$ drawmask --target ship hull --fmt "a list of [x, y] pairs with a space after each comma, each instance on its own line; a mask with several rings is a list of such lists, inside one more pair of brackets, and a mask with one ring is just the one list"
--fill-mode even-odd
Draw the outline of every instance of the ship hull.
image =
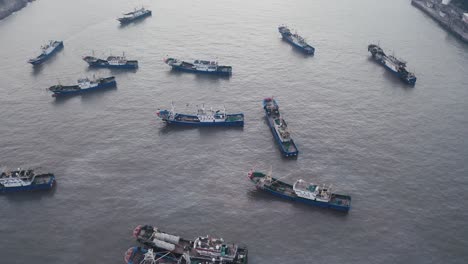
[[295, 48], [306, 54], [310, 55], [314, 55], [315, 51], [315, 50], [312, 46], [308, 45], [311, 49], [307, 49], [300, 45], [299, 45], [292, 40], [291, 37], [284, 35], [282, 35], [283, 40], [284, 40], [290, 44]]
[[46, 54], [43, 56], [41, 55], [34, 59], [29, 60], [28, 62], [33, 65], [39, 65], [46, 61], [56, 53], [64, 47], [63, 42], [59, 42], [61, 43], [55, 47], [50, 53]]
[[[256, 186], [257, 189], [271, 194], [280, 198], [281, 198], [295, 202], [297, 202], [318, 207], [327, 208], [335, 210], [344, 212], [348, 212], [350, 210], [350, 206], [342, 206], [335, 204], [327, 202], [323, 202], [319, 201], [311, 200], [299, 197], [296, 195], [292, 195], [274, 190], [267, 187], [262, 187]], [[252, 179], [250, 180], [255, 183], [257, 183]], [[283, 184], [288, 185], [288, 184], [281, 182]], [[291, 188], [292, 190], [292, 186], [290, 186]]]
[[380, 61], [378, 62], [384, 66], [384, 68], [385, 68], [400, 79], [402, 81], [407, 84], [411, 85], [415, 85], [416, 81], [416, 78], [412, 79], [409, 80], [405, 78], [397, 71], [396, 71], [392, 68], [388, 66], [386, 62], [382, 61]]
[[281, 140], [274, 127], [273, 119], [266, 113], [265, 114], [265, 118], [267, 119], [267, 123], [271, 130], [275, 140], [277, 143], [279, 147], [281, 153], [286, 157], [293, 157], [298, 156], [299, 151], [298, 151], [293, 139], [290, 140], [289, 143], [296, 151], [289, 151], [285, 145]]
[[240, 127], [244, 126], [244, 121], [238, 121], [218, 122], [189, 122], [185, 121], [169, 120], [165, 120], [163, 119], [167, 124], [172, 125], [188, 126], [195, 127]]
[[106, 63], [88, 63], [90, 67], [101, 68], [118, 69], [136, 69], [138, 68], [138, 64], [133, 64], [117, 65], [113, 65]]
[[111, 80], [111, 81], [101, 83], [97, 86], [90, 88], [73, 91], [59, 91], [53, 92], [53, 97], [68, 96], [70, 96], [85, 93], [108, 88], [114, 87], [116, 86], [116, 82], [115, 80]]
[[232, 75], [232, 72], [224, 71], [203, 71], [194, 69], [186, 68], [181, 66], [171, 65], [172, 69], [175, 70], [184, 72], [201, 74], [214, 75], [224, 76], [228, 76]]
[[11, 193], [16, 192], [33, 191], [48, 190], [52, 188], [54, 186], [55, 182], [55, 178], [53, 175], [48, 182], [43, 184], [32, 184], [27, 186], [9, 187], [0, 187], [0, 193]]
[[117, 19], [120, 23], [121, 24], [123, 25], [131, 23], [142, 19], [152, 15], [152, 11], [151, 11], [146, 12], [146, 13], [134, 18], [121, 18]]

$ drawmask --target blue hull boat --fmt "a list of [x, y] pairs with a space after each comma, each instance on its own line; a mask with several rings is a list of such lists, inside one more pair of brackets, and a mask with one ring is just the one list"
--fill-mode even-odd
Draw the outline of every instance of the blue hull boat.
[[62, 49], [64, 47], [63, 42], [64, 41], [50, 41], [50, 43], [42, 47], [42, 53], [37, 57], [33, 59], [30, 59], [28, 62], [33, 65], [37, 65], [41, 64], [47, 60], [58, 51]]
[[310, 55], [314, 55], [315, 51], [315, 48], [305, 42], [304, 38], [303, 38], [296, 33], [295, 34], [291, 33], [290, 29], [288, 27], [284, 26], [280, 26], [278, 29], [283, 39], [289, 43], [295, 48], [305, 53]]
[[349, 211], [351, 207], [351, 196], [332, 193], [330, 187], [321, 186], [312, 184], [308, 184], [301, 180], [296, 181], [295, 185], [292, 185], [271, 177], [271, 174], [267, 174], [251, 170], [248, 175], [249, 179], [255, 184], [257, 189], [267, 192], [278, 197], [292, 201], [298, 202], [319, 207], [332, 209], [345, 212]]
[[372, 53], [372, 58], [377, 62], [382, 65], [388, 70], [404, 82], [410, 85], [415, 85], [417, 79], [414, 74], [406, 70], [406, 62], [396, 58], [395, 56], [385, 54], [382, 48], [374, 44], [369, 44], [368, 47], [368, 51]]
[[269, 126], [282, 154], [287, 157], [293, 157], [297, 156], [299, 152], [293, 140], [290, 136], [290, 134], [288, 130], [286, 121], [281, 117], [279, 112], [279, 108], [276, 102], [273, 98], [265, 98], [263, 101], [263, 107], [265, 111], [265, 118], [266, 116], [268, 126]]
[[157, 116], [168, 124], [172, 125], [176, 125], [198, 127], [242, 127], [244, 124], [244, 117], [243, 113], [228, 114], [223, 110], [219, 110], [215, 111], [211, 110], [205, 110], [203, 107], [198, 109], [198, 111], [196, 115], [183, 114], [177, 113], [173, 109], [169, 111], [170, 110], [159, 110], [156, 113]]
[[78, 84], [70, 86], [58, 85], [50, 86], [49, 91], [53, 92], [53, 97], [64, 96], [68, 96], [80, 94], [108, 88], [116, 86], [115, 76], [111, 76], [111, 77], [95, 79], [96, 80], [90, 80], [86, 78], [78, 80]]
[[42, 174], [35, 174], [33, 170], [25, 170], [19, 169], [16, 171], [8, 172], [4, 172], [0, 174], [0, 193], [6, 193], [28, 191], [44, 190], [48, 190], [52, 188], [55, 182], [55, 178], [54, 174], [50, 173]]

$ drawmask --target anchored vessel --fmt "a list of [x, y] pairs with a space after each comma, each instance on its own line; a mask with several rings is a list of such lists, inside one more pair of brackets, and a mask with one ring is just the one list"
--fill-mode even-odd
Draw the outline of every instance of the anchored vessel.
[[50, 41], [49, 43], [41, 47], [42, 53], [37, 57], [29, 60], [28, 62], [32, 64], [33, 65], [37, 65], [42, 63], [48, 59], [59, 50], [64, 46], [62, 41]]
[[14, 171], [5, 171], [0, 174], [0, 193], [25, 191], [38, 190], [44, 190], [51, 189], [55, 182], [55, 176], [51, 173], [40, 174], [36, 174], [33, 169], [23, 169], [19, 168]]
[[168, 58], [164, 60], [166, 64], [172, 67], [172, 69], [188, 72], [197, 73], [201, 73], [219, 75], [223, 75], [228, 76], [232, 74], [232, 66], [224, 66], [218, 65], [217, 61], [196, 60], [188, 62], [189, 61], [184, 61], [173, 58]]
[[123, 56], [108, 56], [107, 59], [100, 59], [93, 56], [86, 56], [82, 59], [88, 63], [90, 67], [111, 68], [130, 69], [134, 69], [138, 68], [138, 61], [136, 60], [127, 60], [125, 56], [125, 54], [121, 55]]
[[391, 55], [386, 55], [380, 46], [371, 43], [368, 47], [368, 51], [371, 52], [373, 59], [375, 60], [397, 76], [407, 84], [414, 85], [417, 79], [414, 74], [406, 70], [406, 62]]
[[283, 39], [290, 43], [292, 46], [298, 49], [307, 54], [314, 55], [315, 49], [315, 48], [308, 44], [306, 42], [304, 38], [300, 36], [296, 33], [293, 34], [287, 26], [279, 26], [278, 29]]
[[133, 12], [125, 13], [123, 17], [116, 19], [122, 24], [126, 24], [140, 19], [144, 18], [148, 16], [151, 16], [152, 12], [142, 7], [141, 9], [135, 9]]
[[279, 111], [279, 107], [276, 101], [272, 98], [265, 98], [263, 101], [263, 107], [265, 111], [265, 115], [269, 126], [279, 147], [282, 154], [287, 157], [297, 156], [299, 152], [293, 140], [290, 135], [287, 125], [285, 121], [281, 116]]
[[351, 197], [347, 195], [336, 194], [331, 192], [331, 187], [323, 185], [321, 186], [303, 181], [302, 179], [298, 180], [292, 185], [289, 184], [272, 177], [270, 172], [267, 174], [260, 172], [251, 170], [248, 174], [248, 176], [253, 183], [255, 183], [257, 189], [265, 191], [277, 196], [290, 200], [305, 203], [311, 205], [333, 209], [348, 212], [351, 206]]
[[196, 114], [186, 114], [176, 113], [173, 105], [171, 110], [157, 110], [156, 115], [168, 124], [184, 125], [189, 126], [209, 127], [222, 126], [244, 126], [244, 113], [227, 114], [225, 109], [219, 110], [214, 111], [213, 109], [205, 110], [204, 106], [198, 109]]
[[208, 263], [241, 264], [246, 264], [248, 252], [247, 247], [232, 243], [227, 243], [221, 238], [217, 238], [209, 236], [198, 237], [194, 240], [188, 240], [172, 235], [166, 233], [152, 226], [148, 225], [143, 226], [139, 225], [134, 229], [133, 234], [137, 241], [147, 246], [156, 250], [166, 250], [177, 256], [183, 256], [184, 254], [193, 260], [198, 259], [196, 260], [213, 261]]
[[116, 86], [115, 76], [110, 76], [112, 77], [100, 78], [91, 80], [87, 78], [79, 79], [77, 85], [65, 86], [60, 84], [49, 87], [49, 91], [53, 92], [53, 97], [65, 95], [71, 95], [78, 94], [86, 92], [94, 91], [100, 89], [112, 87]]

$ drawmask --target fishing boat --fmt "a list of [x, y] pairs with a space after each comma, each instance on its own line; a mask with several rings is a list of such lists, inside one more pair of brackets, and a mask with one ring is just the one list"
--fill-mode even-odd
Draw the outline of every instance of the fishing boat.
[[136, 8], [135, 10], [131, 12], [126, 13], [125, 12], [123, 17], [116, 19], [122, 24], [127, 24], [134, 21], [139, 20], [141, 19], [152, 15], [152, 11], [150, 10], [148, 10], [143, 7], [137, 10]]
[[76, 85], [71, 85], [67, 86], [59, 84], [49, 87], [48, 90], [52, 92], [54, 97], [79, 94], [98, 90], [117, 86], [116, 85], [115, 76], [110, 77], [100, 78], [95, 78], [91, 80], [87, 78], [83, 78], [78, 80]]
[[33, 169], [23, 169], [19, 168], [13, 171], [4, 170], [0, 175], [0, 193], [15, 192], [25, 191], [42, 190], [47, 190], [52, 188], [55, 182], [55, 178], [54, 174], [50, 173], [37, 174]]
[[279, 31], [283, 39], [292, 45], [292, 46], [305, 53], [305, 54], [314, 55], [315, 51], [315, 48], [308, 44], [305, 39], [296, 33], [292, 33], [290, 29], [286, 26], [283, 25], [278, 27], [278, 31]]
[[196, 60], [192, 61], [185, 61], [173, 58], [167, 58], [163, 60], [166, 64], [172, 67], [172, 69], [186, 72], [195, 73], [209, 74], [229, 76], [232, 74], [232, 66], [226, 66], [218, 65], [217, 61]]
[[186, 255], [191, 259], [210, 261], [209, 263], [240, 264], [246, 264], [248, 252], [247, 247], [232, 243], [227, 243], [221, 238], [217, 238], [209, 236], [202, 236], [198, 237], [193, 240], [187, 240], [177, 236], [166, 233], [153, 226], [147, 225], [139, 225], [134, 229], [133, 234], [137, 241], [150, 248], [157, 250], [165, 250], [170, 252], [176, 256], [181, 256]]
[[84, 55], [83, 60], [87, 62], [90, 67], [102, 68], [121, 69], [137, 69], [138, 67], [138, 61], [136, 60], [127, 60], [127, 59], [124, 53], [122, 56], [109, 56], [105, 59], [101, 59], [93, 56], [85, 56]]
[[48, 59], [54, 54], [58, 51], [63, 48], [63, 41], [54, 41], [50, 40], [49, 43], [41, 47], [41, 54], [35, 58], [29, 60], [28, 63], [30, 63], [33, 65], [38, 65], [42, 63]]
[[279, 107], [275, 99], [268, 97], [263, 100], [263, 107], [265, 111], [265, 115], [269, 126], [282, 154], [287, 157], [292, 157], [297, 156], [299, 152], [293, 140], [290, 136], [286, 121], [282, 118], [279, 111]]
[[348, 212], [351, 207], [351, 196], [339, 194], [332, 193], [332, 189], [331, 186], [320, 185], [307, 182], [301, 179], [298, 180], [292, 185], [278, 179], [272, 177], [272, 172], [266, 173], [252, 170], [248, 174], [249, 179], [254, 183], [257, 189], [265, 191], [279, 197], [286, 199], [320, 207], [329, 208], [341, 211]]
[[373, 44], [368, 45], [368, 50], [371, 54], [373, 59], [384, 66], [387, 69], [402, 80], [404, 82], [411, 85], [415, 85], [417, 79], [413, 73], [409, 72], [406, 68], [406, 62], [400, 59], [399, 59], [392, 55], [387, 55], [380, 46]]
[[221, 110], [214, 110], [212, 109], [206, 110], [204, 106], [198, 108], [196, 114], [186, 114], [176, 113], [174, 109], [173, 103], [171, 110], [159, 110], [155, 113], [158, 117], [168, 124], [189, 126], [206, 127], [221, 127], [244, 126], [244, 113], [236, 113], [230, 114], [226, 112], [225, 107]]

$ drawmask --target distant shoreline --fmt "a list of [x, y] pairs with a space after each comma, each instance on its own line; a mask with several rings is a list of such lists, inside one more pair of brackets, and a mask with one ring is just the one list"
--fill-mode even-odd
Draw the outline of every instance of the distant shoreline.
[[0, 20], [1, 20], [7, 17], [13, 13], [21, 9], [27, 5], [30, 1], [31, 2], [35, 0], [0, 0]]

